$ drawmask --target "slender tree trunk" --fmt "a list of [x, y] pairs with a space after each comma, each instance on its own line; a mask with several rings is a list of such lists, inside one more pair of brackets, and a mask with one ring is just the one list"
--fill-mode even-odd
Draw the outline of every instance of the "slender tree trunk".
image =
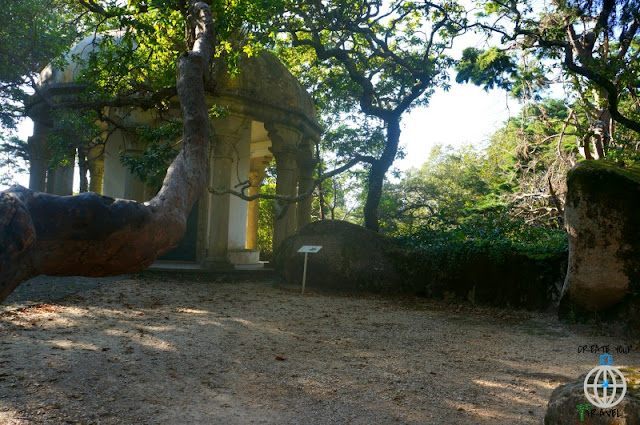
[[333, 192], [332, 195], [333, 197], [332, 202], [332, 206], [330, 210], [331, 214], [331, 220], [335, 220], [335, 211], [337, 207], [337, 190], [335, 181], [333, 181], [332, 184], [332, 188]]
[[321, 221], [326, 219], [325, 214], [325, 205], [324, 192], [322, 186], [323, 182], [321, 182], [317, 184], [318, 190], [318, 196], [320, 213], [320, 217]]
[[0, 300], [4, 299], [23, 281], [38, 274], [61, 275], [106, 276], [133, 272], [146, 268], [160, 255], [177, 245], [184, 233], [187, 217], [193, 204], [206, 187], [209, 171], [208, 159], [209, 125], [204, 87], [204, 76], [213, 55], [215, 39], [213, 23], [209, 6], [202, 2], [191, 4], [190, 22], [194, 26], [196, 39], [192, 50], [179, 58], [177, 84], [184, 125], [182, 149], [170, 167], [159, 193], [147, 203], [112, 199], [91, 192], [72, 197], [61, 197], [35, 192], [16, 185], [0, 194]]
[[368, 190], [364, 210], [364, 217], [365, 227], [370, 230], [379, 231], [379, 223], [378, 210], [382, 194], [384, 179], [386, 173], [392, 165], [397, 153], [400, 135], [400, 121], [399, 117], [395, 117], [386, 121], [387, 127], [387, 139], [383, 153], [380, 158], [372, 163], [369, 174], [368, 181]]
[[[324, 196], [323, 183], [324, 182], [319, 182], [317, 186], [318, 190], [318, 196], [320, 213], [320, 217], [321, 221], [326, 219], [325, 214], [325, 210], [326, 204]], [[324, 171], [322, 165], [322, 161], [318, 166], [318, 171], [321, 175]]]
[[78, 157], [79, 179], [79, 192], [84, 193], [88, 191], [89, 184], [87, 175], [88, 171], [87, 154], [87, 150], [84, 148], [78, 148], [77, 151]]

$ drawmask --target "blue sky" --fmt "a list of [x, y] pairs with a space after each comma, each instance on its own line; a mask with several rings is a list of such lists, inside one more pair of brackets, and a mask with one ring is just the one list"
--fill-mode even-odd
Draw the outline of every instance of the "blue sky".
[[411, 167], [418, 168], [427, 160], [431, 148], [437, 144], [460, 146], [466, 144], [481, 147], [491, 134], [501, 127], [505, 121], [519, 112], [520, 106], [512, 99], [507, 99], [507, 92], [500, 90], [492, 90], [488, 93], [478, 87], [467, 84], [462, 85], [453, 83], [448, 93], [438, 89], [431, 99], [428, 107], [416, 109], [402, 119], [403, 129], [401, 137], [401, 143], [404, 147], [407, 154], [403, 160], [397, 161], [394, 165], [398, 168], [405, 170]]

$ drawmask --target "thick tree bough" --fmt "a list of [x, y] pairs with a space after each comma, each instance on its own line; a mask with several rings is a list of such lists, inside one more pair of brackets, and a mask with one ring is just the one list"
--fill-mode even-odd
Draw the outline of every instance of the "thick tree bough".
[[160, 255], [177, 245], [184, 233], [188, 214], [195, 201], [205, 190], [209, 173], [208, 148], [210, 127], [205, 96], [204, 77], [214, 52], [215, 34], [209, 6], [201, 2], [191, 4], [190, 19], [195, 31], [195, 40], [192, 50], [181, 57], [178, 64], [177, 86], [184, 124], [182, 149], [170, 167], [159, 194], [147, 203], [115, 199], [91, 193], [67, 197], [56, 196], [35, 192], [17, 185], [0, 194], [0, 301], [5, 299], [21, 282], [40, 274], [59, 275], [107, 276], [133, 272], [146, 268]]

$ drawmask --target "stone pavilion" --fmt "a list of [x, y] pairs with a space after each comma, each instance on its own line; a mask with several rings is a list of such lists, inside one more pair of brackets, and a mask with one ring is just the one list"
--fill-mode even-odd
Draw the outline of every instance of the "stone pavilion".
[[[222, 68], [212, 77], [216, 83], [215, 95], [207, 95], [209, 105], [226, 108], [228, 112], [224, 117], [211, 120], [217, 142], [210, 155], [210, 187], [235, 189], [244, 182], [251, 182], [247, 195], [258, 194], [268, 164], [274, 159], [277, 177], [276, 193], [293, 196], [307, 190], [312, 183], [315, 164], [314, 150], [322, 132], [311, 96], [276, 57], [267, 51], [239, 61], [240, 72], [234, 78]], [[248, 202], [232, 195], [214, 195], [206, 191], [190, 212], [186, 234], [180, 245], [162, 258], [167, 260], [191, 262], [208, 267], [221, 265], [258, 263], [257, 239], [258, 231], [258, 200]], [[155, 190], [147, 186], [121, 164], [120, 153], [140, 154], [145, 148], [134, 132], [125, 129], [141, 125], [152, 126], [161, 124], [160, 112], [111, 106], [106, 112], [109, 122], [98, 123], [110, 133], [104, 146], [97, 147], [96, 155], [89, 155], [90, 190], [105, 196], [145, 201], [155, 196]], [[48, 170], [49, 152], [46, 136], [61, 126], [53, 120], [48, 100], [59, 101], [72, 100], [85, 88], [75, 81], [82, 69], [77, 61], [69, 60], [62, 70], [48, 65], [41, 74], [39, 93], [30, 106], [29, 115], [34, 122], [33, 136], [28, 139], [31, 156], [29, 185], [31, 189], [63, 196], [71, 195], [74, 187], [73, 165]], [[297, 229], [310, 221], [311, 196], [276, 212], [273, 239], [274, 248]], [[87, 57], [96, 46], [96, 38], [91, 35], [73, 47], [68, 58]], [[169, 113], [179, 116], [177, 101]], [[74, 164], [75, 152], [69, 152], [69, 163]]]

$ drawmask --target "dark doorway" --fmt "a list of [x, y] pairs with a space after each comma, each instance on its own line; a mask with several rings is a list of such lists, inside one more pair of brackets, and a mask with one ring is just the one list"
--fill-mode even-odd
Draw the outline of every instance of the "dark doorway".
[[193, 206], [187, 220], [187, 225], [185, 234], [183, 238], [180, 242], [177, 247], [158, 258], [158, 260], [169, 261], [189, 261], [196, 262], [197, 240], [198, 216], [199, 207], [198, 209], [199, 201], [196, 201]]

